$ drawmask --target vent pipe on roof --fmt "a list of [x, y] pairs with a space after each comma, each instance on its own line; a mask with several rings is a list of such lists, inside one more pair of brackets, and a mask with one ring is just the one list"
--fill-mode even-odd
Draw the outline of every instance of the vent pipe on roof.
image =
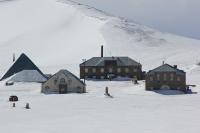
[[15, 62], [15, 53], [13, 53], [13, 62]]
[[103, 57], [103, 45], [101, 45], [101, 57]]
[[177, 69], [177, 65], [174, 65], [174, 68]]

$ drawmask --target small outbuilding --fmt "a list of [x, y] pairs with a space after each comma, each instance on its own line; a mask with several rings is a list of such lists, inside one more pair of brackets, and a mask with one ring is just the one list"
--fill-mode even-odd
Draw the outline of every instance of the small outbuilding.
[[185, 91], [186, 89], [186, 73], [184, 71], [177, 68], [177, 65], [172, 66], [168, 64], [164, 64], [154, 69], [149, 71], [146, 75], [146, 82], [145, 87], [146, 85], [146, 90], [150, 90], [165, 89], [172, 89]]
[[56, 93], [60, 94], [71, 93], [84, 93], [86, 92], [85, 85], [80, 79], [73, 74], [67, 70], [61, 70], [55, 74], [47, 80], [47, 81], [42, 84], [42, 88], [41, 92], [44, 93]]

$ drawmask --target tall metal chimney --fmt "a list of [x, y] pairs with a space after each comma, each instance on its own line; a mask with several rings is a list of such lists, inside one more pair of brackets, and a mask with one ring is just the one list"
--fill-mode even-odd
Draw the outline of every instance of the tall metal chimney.
[[101, 45], [101, 57], [103, 57], [103, 45]]

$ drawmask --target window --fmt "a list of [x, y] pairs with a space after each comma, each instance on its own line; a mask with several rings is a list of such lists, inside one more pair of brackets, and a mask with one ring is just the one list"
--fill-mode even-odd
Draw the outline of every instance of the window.
[[133, 72], [137, 72], [137, 69], [135, 68], [134, 67]]
[[96, 68], [93, 68], [92, 71], [94, 73], [96, 73]]
[[120, 73], [121, 73], [121, 68], [117, 68], [117, 72]]
[[152, 80], [153, 82], [153, 77], [152, 76], [149, 78], [151, 82]]
[[49, 86], [45, 86], [45, 90], [48, 91], [50, 89]]
[[104, 76], [99, 77], [102, 79], [104, 79]]
[[104, 68], [102, 68], [100, 69], [101, 73], [104, 73]]
[[125, 72], [128, 73], [129, 72], [129, 68], [125, 68]]
[[174, 79], [174, 74], [172, 74], [174, 73], [170, 74], [170, 80], [173, 81]]
[[55, 79], [54, 82], [55, 86], [57, 83], [57, 79]]
[[109, 73], [112, 73], [113, 71], [113, 69], [111, 68], [109, 68]]
[[61, 78], [60, 81], [61, 84], [65, 84], [65, 79], [63, 78]]
[[70, 78], [68, 81], [69, 86], [71, 84], [72, 80]]
[[163, 76], [165, 76], [163, 78], [165, 82], [167, 79], [167, 74], [165, 72]]
[[178, 81], [182, 80], [181, 79], [178, 75], [177, 80]]
[[88, 73], [88, 68], [85, 68], [85, 73]]
[[160, 80], [160, 74], [155, 75], [157, 76], [157, 80]]
[[55, 76], [54, 79], [54, 84], [56, 85], [58, 81], [58, 76]]

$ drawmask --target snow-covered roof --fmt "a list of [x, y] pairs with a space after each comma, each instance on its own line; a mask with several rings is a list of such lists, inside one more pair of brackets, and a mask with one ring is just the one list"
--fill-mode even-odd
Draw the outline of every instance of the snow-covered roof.
[[36, 70], [24, 70], [16, 74], [10, 79], [9, 80], [9, 81], [18, 82], [44, 82], [48, 79], [45, 77], [40, 73]]
[[[79, 78], [69, 71], [65, 69], [63, 69], [59, 71], [52, 76], [53, 78], [55, 74], [56, 75], [62, 73], [67, 76], [69, 75], [73, 77], [82, 84], [85, 85], [83, 81], [79, 79]], [[49, 80], [45, 81], [48, 82], [48, 81]], [[50, 77], [49, 79], [51, 79]]]

